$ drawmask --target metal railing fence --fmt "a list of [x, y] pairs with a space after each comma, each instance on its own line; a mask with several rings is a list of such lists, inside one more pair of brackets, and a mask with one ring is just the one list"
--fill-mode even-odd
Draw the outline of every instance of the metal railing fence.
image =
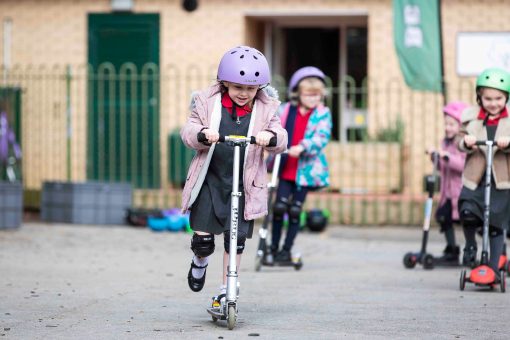
[[[192, 152], [184, 148], [176, 136], [178, 130], [186, 121], [191, 93], [214, 83], [215, 68], [164, 66], [149, 64], [140, 69], [130, 62], [117, 69], [111, 64], [105, 63], [94, 69], [89, 66], [60, 65], [16, 66], [8, 69], [0, 68], [3, 77], [0, 90], [21, 89], [20, 107], [16, 109], [0, 96], [0, 102], [7, 110], [12, 123], [21, 126], [21, 143], [23, 150], [22, 174], [25, 191], [37, 192], [45, 180], [83, 181], [88, 180], [123, 181], [131, 182], [136, 189], [136, 205], [151, 207], [179, 206], [181, 188]], [[423, 199], [422, 179], [432, 166], [423, 151], [430, 146], [438, 146], [443, 135], [442, 98], [439, 94], [410, 91], [399, 78], [383, 82], [368, 78], [358, 85], [351, 77], [346, 77], [337, 84], [328, 83], [329, 95], [325, 103], [333, 109], [335, 137], [326, 150], [331, 176], [331, 187], [310, 196], [308, 207], [319, 206], [330, 210], [332, 222], [358, 224], [420, 224]], [[459, 80], [447, 84], [450, 99], [474, 103], [474, 89], [471, 80]], [[286, 93], [285, 81], [281, 76], [274, 75], [272, 84], [279, 92], [283, 101]]]

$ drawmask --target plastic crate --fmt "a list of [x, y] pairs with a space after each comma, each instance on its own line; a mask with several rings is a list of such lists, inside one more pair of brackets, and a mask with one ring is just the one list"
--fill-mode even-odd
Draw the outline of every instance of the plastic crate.
[[0, 229], [8, 229], [20, 227], [22, 222], [23, 204], [23, 190], [21, 182], [0, 182]]
[[125, 224], [125, 220], [126, 210], [132, 206], [132, 188], [130, 184], [122, 183], [96, 182], [83, 182], [79, 183], [69, 182], [44, 182], [43, 187], [41, 206], [41, 217], [44, 221], [79, 224], [104, 224], [108, 225], [115, 224]]

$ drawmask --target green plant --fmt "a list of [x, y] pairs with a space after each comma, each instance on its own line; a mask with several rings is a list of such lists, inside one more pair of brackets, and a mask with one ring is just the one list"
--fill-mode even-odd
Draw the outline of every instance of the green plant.
[[379, 142], [396, 142], [400, 143], [403, 142], [404, 134], [404, 129], [405, 125], [399, 115], [396, 120], [394, 124], [382, 129], [378, 130], [375, 135], [374, 141]]

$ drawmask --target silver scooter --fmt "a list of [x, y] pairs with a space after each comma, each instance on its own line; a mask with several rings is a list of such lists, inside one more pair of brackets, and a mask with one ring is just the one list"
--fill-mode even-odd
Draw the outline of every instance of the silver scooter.
[[[249, 144], [256, 144], [255, 137], [235, 136], [236, 135], [226, 136], [220, 136], [219, 142], [224, 142], [234, 147], [233, 176], [231, 207], [230, 236], [229, 255], [228, 259], [226, 295], [225, 299], [221, 299], [221, 303], [219, 307], [211, 307], [206, 310], [211, 316], [213, 321], [222, 320], [226, 320], [228, 328], [231, 331], [236, 325], [238, 310], [237, 302], [238, 296], [238, 273], [236, 260], [237, 250], [238, 227], [239, 211], [239, 199], [242, 194], [239, 190], [240, 154], [240, 148]], [[276, 146], [276, 137], [272, 137], [268, 146]], [[206, 139], [202, 132], [199, 136], [199, 141]]]

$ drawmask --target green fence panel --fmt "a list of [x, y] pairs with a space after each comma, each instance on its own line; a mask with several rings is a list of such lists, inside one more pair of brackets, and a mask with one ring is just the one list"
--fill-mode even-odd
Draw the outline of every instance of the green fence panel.
[[195, 151], [186, 147], [182, 141], [180, 136], [179, 131], [175, 131], [168, 135], [168, 179], [170, 183], [177, 187], [183, 187], [185, 183], [186, 179], [187, 171], [193, 157], [194, 157]]

